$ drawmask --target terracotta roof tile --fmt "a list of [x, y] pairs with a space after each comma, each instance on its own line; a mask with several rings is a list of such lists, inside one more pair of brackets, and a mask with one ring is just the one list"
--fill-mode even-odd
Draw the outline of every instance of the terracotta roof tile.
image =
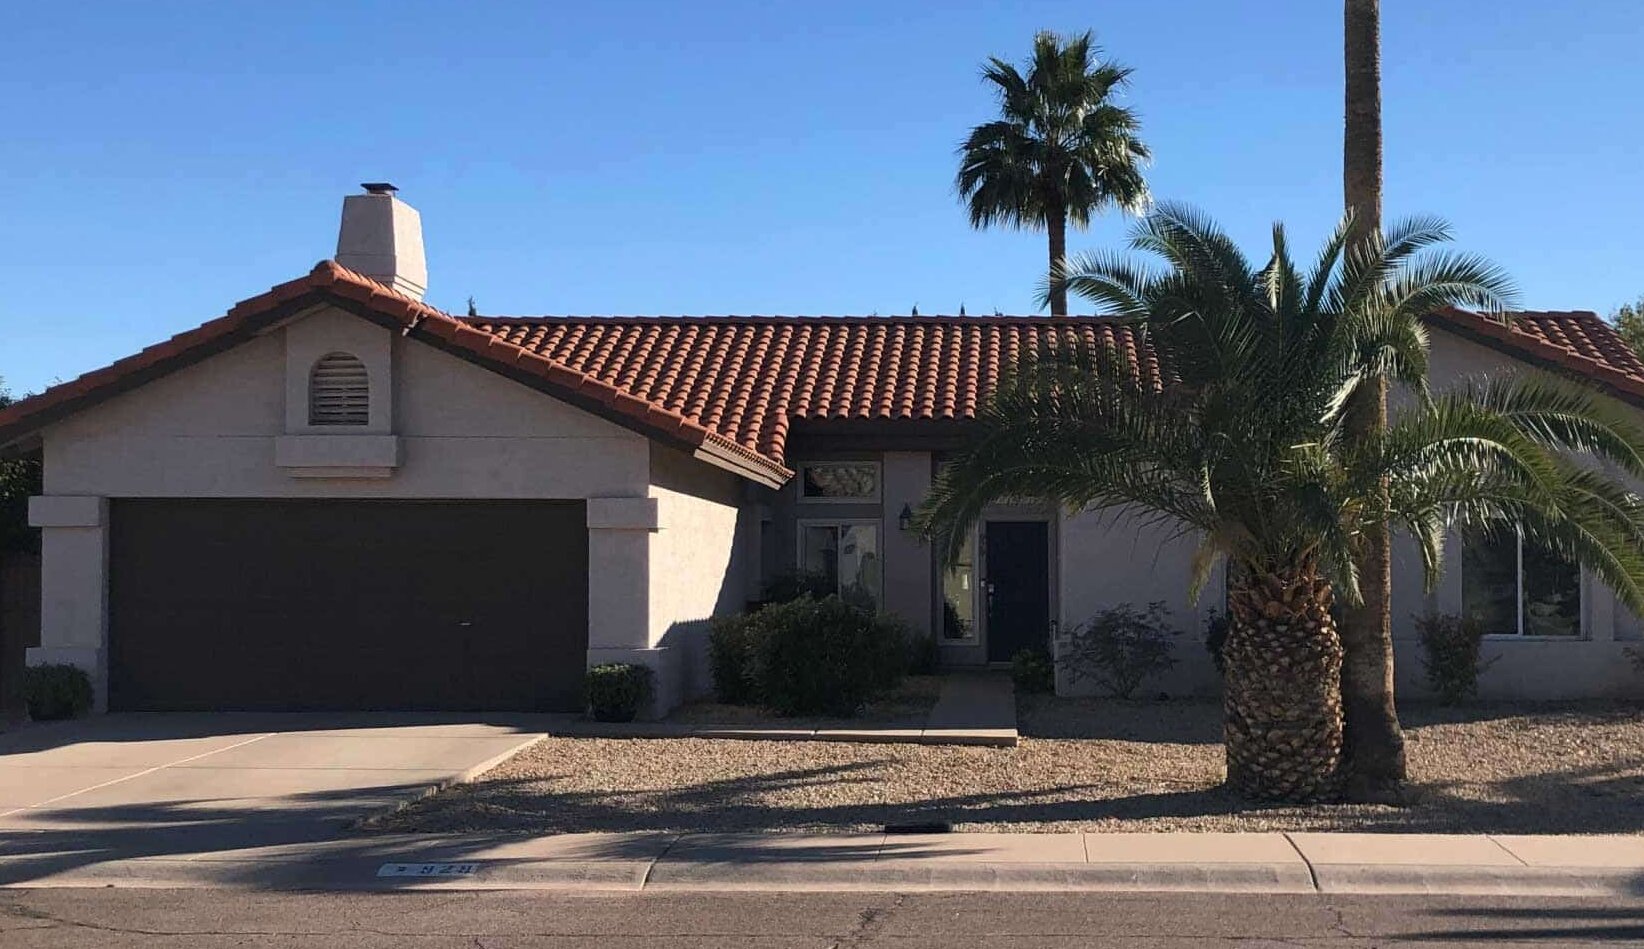
[[[971, 419], [1015, 360], [1071, 331], [1080, 346], [1118, 347], [1146, 384], [1162, 384], [1160, 359], [1132, 328], [1101, 317], [614, 317], [456, 318], [325, 260], [310, 273], [234, 306], [225, 316], [0, 411], [0, 444], [11, 443], [55, 418], [236, 341], [292, 307], [330, 299], [361, 304], [372, 313], [501, 370], [530, 373], [545, 386], [637, 428], [741, 459], [740, 466], [776, 483], [789, 477], [785, 449], [796, 420], [938, 421]], [[1519, 313], [1509, 322], [1452, 309], [1432, 316], [1435, 323], [1535, 362], [1584, 375], [1644, 405], [1644, 365], [1608, 324], [1591, 312]]]

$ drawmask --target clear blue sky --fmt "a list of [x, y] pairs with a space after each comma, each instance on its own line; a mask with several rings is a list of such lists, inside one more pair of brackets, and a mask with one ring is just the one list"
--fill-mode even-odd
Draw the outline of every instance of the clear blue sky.
[[[1340, 208], [1340, 5], [1322, 0], [1082, 2], [576, 3], [153, 2], [11, 4], [0, 40], [0, 375], [20, 394], [98, 366], [203, 321], [332, 254], [340, 199], [362, 180], [393, 180], [424, 215], [432, 303], [456, 311], [472, 293], [485, 313], [854, 313], [1030, 311], [1044, 252], [1041, 234], [970, 231], [952, 190], [955, 143], [993, 108], [977, 69], [988, 53], [1021, 59], [1036, 29], [1095, 30], [1111, 56], [1136, 68], [1131, 98], [1157, 157], [1150, 179], [1156, 195], [1202, 205], [1255, 251], [1275, 218], [1308, 244], [1324, 235]], [[1494, 257], [1518, 278], [1528, 307], [1608, 310], [1644, 292], [1644, 234], [1635, 223], [1644, 199], [1644, 9], [1633, 0], [1552, 4], [1536, 0], [1390, 1], [1383, 12], [1388, 215], [1433, 212], [1453, 220], [1462, 246]], [[1070, 239], [1074, 250], [1116, 245], [1126, 225], [1111, 218]]]

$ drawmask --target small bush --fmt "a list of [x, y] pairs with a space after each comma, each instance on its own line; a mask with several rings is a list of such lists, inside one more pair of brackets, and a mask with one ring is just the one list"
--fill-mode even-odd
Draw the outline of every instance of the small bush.
[[906, 629], [900, 622], [885, 616], [875, 616], [848, 604], [835, 594], [821, 599], [806, 596], [789, 602], [768, 606], [753, 615], [752, 675], [759, 701], [781, 715], [826, 714], [850, 717], [873, 694], [896, 686], [905, 671], [908, 653]]
[[1147, 680], [1165, 672], [1175, 665], [1173, 638], [1181, 633], [1169, 625], [1169, 613], [1162, 602], [1155, 602], [1142, 609], [1123, 603], [1097, 614], [1085, 623], [1068, 630], [1063, 639], [1061, 657], [1072, 683], [1089, 678], [1115, 697], [1128, 698]]
[[1230, 618], [1227, 614], [1213, 610], [1205, 622], [1205, 647], [1212, 659], [1218, 673], [1225, 675], [1225, 658], [1223, 650], [1230, 627]]
[[719, 702], [734, 705], [754, 704], [757, 697], [751, 669], [753, 645], [756, 633], [753, 617], [750, 613], [716, 618], [712, 621], [709, 642], [709, 656], [715, 696]]
[[93, 688], [90, 678], [82, 668], [67, 664], [44, 664], [28, 667], [24, 673], [23, 692], [28, 712], [31, 718], [38, 721], [73, 718], [88, 712], [93, 706]]
[[1455, 705], [1476, 696], [1479, 675], [1490, 664], [1479, 662], [1484, 632], [1482, 624], [1474, 618], [1451, 614], [1429, 613], [1414, 618], [1422, 647], [1427, 682], [1444, 705]]
[[939, 664], [938, 639], [933, 635], [909, 635], [909, 657], [907, 665], [907, 672], [912, 675], [929, 675], [935, 672]]
[[1019, 651], [1011, 658], [1011, 675], [1017, 691], [1024, 693], [1050, 693], [1055, 691], [1055, 669], [1053, 659], [1047, 651], [1042, 649], [1026, 648]]
[[1634, 669], [1640, 676], [1644, 676], [1644, 649], [1637, 647], [1625, 647], [1624, 652]]
[[836, 585], [825, 573], [796, 570], [777, 574], [766, 583], [762, 592], [762, 605], [773, 605], [790, 602], [807, 596], [818, 599], [834, 594]]
[[635, 664], [611, 663], [592, 667], [587, 674], [587, 691], [591, 713], [595, 720], [603, 722], [631, 722], [652, 699], [654, 674], [649, 667]]

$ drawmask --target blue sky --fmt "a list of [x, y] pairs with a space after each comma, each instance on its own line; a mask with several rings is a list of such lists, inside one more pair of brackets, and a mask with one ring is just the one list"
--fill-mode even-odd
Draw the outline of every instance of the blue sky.
[[[82, 373], [203, 321], [332, 254], [340, 199], [362, 180], [393, 180], [424, 215], [432, 303], [457, 311], [472, 294], [484, 313], [857, 313], [1030, 311], [1044, 252], [1041, 234], [970, 231], [952, 190], [955, 143], [993, 108], [977, 66], [990, 53], [1021, 59], [1036, 29], [1095, 30], [1111, 56], [1136, 68], [1130, 96], [1157, 159], [1149, 177], [1156, 195], [1203, 206], [1255, 252], [1277, 218], [1306, 246], [1324, 236], [1340, 209], [1340, 6], [1319, 0], [1083, 2], [418, 3], [152, 3], [13, 4], [0, 40], [0, 375], [19, 394]], [[1644, 292], [1644, 236], [1632, 221], [1643, 197], [1644, 10], [1630, 0], [1386, 3], [1383, 42], [1388, 216], [1435, 212], [1454, 222], [1461, 247], [1493, 256], [1518, 279], [1527, 307], [1607, 310]], [[1069, 239], [1074, 250], [1117, 245], [1126, 222], [1112, 217]]]

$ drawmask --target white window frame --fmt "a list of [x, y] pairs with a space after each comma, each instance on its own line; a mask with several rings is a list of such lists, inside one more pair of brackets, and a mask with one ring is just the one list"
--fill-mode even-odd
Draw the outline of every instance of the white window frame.
[[[883, 467], [881, 461], [865, 459], [821, 459], [801, 463], [794, 481], [797, 502], [807, 504], [877, 504], [882, 502], [883, 494]], [[808, 496], [804, 493], [805, 473], [808, 468], [828, 465], [870, 465], [874, 471], [874, 490], [872, 496], [850, 497], [822, 497]]]
[[[1525, 610], [1524, 605], [1525, 588], [1524, 577], [1524, 538], [1521, 528], [1515, 528], [1515, 616], [1516, 628], [1514, 632], [1485, 632], [1485, 640], [1508, 641], [1559, 642], [1582, 641], [1588, 639], [1586, 578], [1584, 569], [1576, 564], [1576, 582], [1578, 633], [1573, 636], [1564, 636], [1526, 633], [1524, 623]], [[1465, 556], [1459, 563], [1461, 604], [1465, 611]], [[1459, 542], [1465, 544], [1468, 540], [1462, 535]]]
[[[813, 527], [832, 527], [836, 528], [870, 526], [876, 530], [876, 568], [878, 584], [878, 608], [884, 608], [884, 532], [882, 520], [877, 518], [807, 518], [798, 520], [795, 547], [795, 566], [798, 571], [805, 572], [805, 549], [806, 529]], [[836, 586], [834, 593], [843, 596], [843, 576], [835, 564]]]

